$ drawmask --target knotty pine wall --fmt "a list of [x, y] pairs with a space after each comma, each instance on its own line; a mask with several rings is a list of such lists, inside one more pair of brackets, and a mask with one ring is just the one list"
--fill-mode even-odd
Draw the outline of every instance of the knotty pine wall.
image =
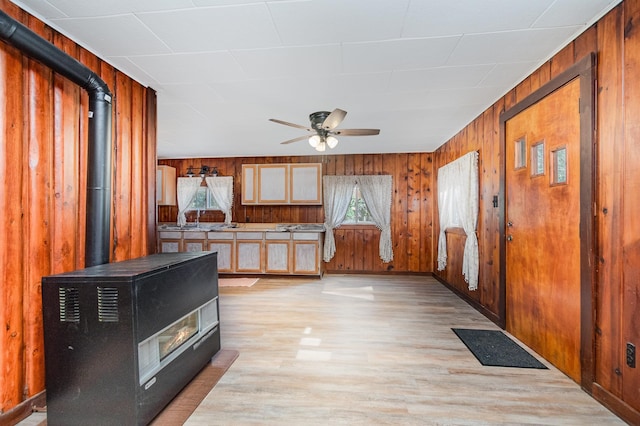
[[[500, 179], [499, 114], [512, 106], [591, 52], [597, 53], [596, 168], [593, 172], [596, 180], [597, 219], [596, 234], [597, 281], [594, 291], [596, 343], [593, 395], [633, 424], [640, 424], [640, 364], [633, 369], [626, 365], [625, 353], [626, 341], [640, 347], [640, 51], [640, 0], [625, 0], [588, 30], [568, 45], [494, 104], [434, 153], [434, 175], [440, 166], [472, 150], [480, 152], [480, 213], [478, 231], [480, 246], [480, 275], [478, 292], [469, 292], [460, 273], [461, 265], [454, 260], [462, 257], [464, 237], [454, 233], [448, 235], [449, 259], [454, 259], [444, 271], [436, 271], [436, 275], [465, 297], [475, 302], [492, 318], [498, 319], [499, 273], [499, 225], [498, 210], [492, 207], [492, 196], [498, 194]], [[436, 214], [434, 218], [434, 242], [439, 231]], [[433, 188], [437, 194], [435, 178]]]
[[[322, 223], [324, 219], [322, 206], [245, 206], [241, 204], [241, 164], [283, 163], [322, 163], [324, 175], [390, 174], [393, 179], [393, 192], [391, 212], [391, 223], [394, 260], [388, 264], [380, 261], [378, 248], [380, 231], [373, 226], [343, 226], [335, 230], [336, 248], [335, 257], [325, 265], [325, 271], [342, 273], [391, 271], [402, 273], [427, 273], [433, 270], [432, 224], [433, 208], [431, 189], [432, 179], [432, 154], [422, 153], [406, 154], [371, 154], [288, 157], [264, 157], [177, 159], [163, 159], [158, 163], [176, 167], [178, 176], [184, 176], [189, 165], [197, 167], [201, 165], [216, 166], [221, 176], [234, 176], [234, 191], [233, 222], [300, 223]], [[159, 206], [158, 211], [158, 222], [175, 222], [177, 217], [177, 206]], [[220, 211], [202, 214], [199, 220], [222, 222], [224, 218]], [[191, 213], [187, 221], [195, 221], [195, 216]]]
[[[0, 203], [0, 322], [2, 326], [0, 343], [0, 425], [22, 407], [27, 400], [45, 389], [41, 294], [41, 277], [84, 267], [84, 259], [88, 97], [85, 91], [42, 65], [26, 58], [14, 48], [0, 41]], [[113, 180], [112, 187], [113, 209], [111, 221], [112, 243], [111, 261], [123, 260], [155, 252], [155, 165], [156, 161], [155, 118], [155, 92], [142, 86], [71, 41], [22, 11], [7, 0], [0, 0], [2, 10], [92, 69], [108, 84], [113, 94]]]

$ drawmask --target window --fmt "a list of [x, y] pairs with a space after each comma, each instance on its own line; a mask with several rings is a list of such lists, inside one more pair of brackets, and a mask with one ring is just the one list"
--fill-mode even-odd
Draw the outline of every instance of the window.
[[522, 169], [526, 167], [526, 139], [523, 137], [515, 141], [514, 146], [514, 169]]
[[544, 175], [544, 141], [539, 141], [532, 145], [531, 150], [531, 176], [533, 177], [540, 176]]
[[187, 209], [188, 211], [197, 210], [221, 210], [220, 206], [216, 202], [208, 187], [202, 186], [198, 188], [194, 199]]
[[342, 223], [347, 224], [373, 224], [374, 222], [366, 204], [360, 192], [358, 185], [357, 184], [354, 188], [345, 219]]
[[567, 184], [567, 166], [568, 168], [567, 159], [567, 147], [561, 147], [556, 149], [551, 152], [551, 162], [552, 168], [551, 185]]

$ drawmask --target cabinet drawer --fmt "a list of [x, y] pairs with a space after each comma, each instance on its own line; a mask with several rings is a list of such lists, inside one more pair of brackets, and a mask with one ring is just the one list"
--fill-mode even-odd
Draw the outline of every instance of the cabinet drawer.
[[234, 233], [230, 232], [209, 232], [208, 235], [208, 239], [213, 240], [233, 240], [234, 236]]
[[291, 236], [291, 232], [268, 232], [266, 233], [265, 234], [265, 239], [270, 240], [290, 240]]
[[237, 232], [236, 237], [237, 240], [262, 240], [263, 238], [263, 233], [261, 232]]
[[163, 231], [159, 232], [160, 239], [178, 239], [182, 238], [182, 232], [180, 231]]
[[198, 231], [185, 231], [182, 238], [195, 240], [196, 239], [202, 239], [202, 240], [206, 239], [206, 232]]
[[293, 235], [293, 239], [296, 240], [300, 240], [317, 241], [318, 239], [319, 234], [315, 232], [295, 232]]

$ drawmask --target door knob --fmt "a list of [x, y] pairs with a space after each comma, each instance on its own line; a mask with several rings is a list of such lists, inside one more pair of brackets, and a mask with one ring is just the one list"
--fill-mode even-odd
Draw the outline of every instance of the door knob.
[[507, 241], [511, 241], [513, 240], [513, 236], [511, 235], [509, 235], [506, 237]]

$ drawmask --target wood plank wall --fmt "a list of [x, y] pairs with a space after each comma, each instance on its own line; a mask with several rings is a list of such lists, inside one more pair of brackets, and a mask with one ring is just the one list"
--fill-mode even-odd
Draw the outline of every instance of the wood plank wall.
[[[23, 402], [45, 389], [41, 294], [41, 276], [84, 267], [87, 155], [88, 97], [84, 90], [2, 42], [0, 48], [0, 212], [0, 322], [3, 326], [0, 341], [0, 425], [7, 419], [1, 414], [14, 412]], [[156, 162], [155, 119], [155, 92], [142, 86], [7, 1], [0, 0], [1, 9], [102, 76], [114, 94], [113, 116], [114, 168], [112, 191], [114, 204], [112, 218], [112, 261], [152, 254], [155, 250], [155, 167]]]
[[[373, 154], [284, 157], [205, 158], [195, 159], [161, 159], [159, 163], [176, 167], [178, 175], [184, 175], [189, 165], [196, 167], [203, 165], [216, 166], [221, 176], [234, 176], [234, 195], [233, 220], [237, 222], [310, 223], [322, 223], [324, 219], [322, 206], [242, 206], [241, 201], [241, 164], [283, 163], [323, 163], [323, 175], [391, 174], [393, 178], [392, 219], [392, 236], [394, 260], [388, 264], [380, 261], [378, 248], [380, 232], [373, 226], [342, 226], [335, 231], [336, 255], [325, 267], [325, 271], [342, 273], [391, 271], [401, 273], [428, 273], [432, 271], [432, 223], [433, 207], [431, 191], [432, 171], [432, 154], [422, 153], [406, 154]], [[158, 222], [176, 222], [177, 206], [159, 206], [158, 211]], [[208, 212], [200, 216], [200, 221], [223, 221], [225, 217], [219, 212]], [[195, 218], [191, 213], [187, 219], [194, 222]]]
[[[467, 299], [477, 304], [491, 319], [500, 320], [499, 303], [499, 210], [492, 207], [492, 195], [498, 195], [500, 154], [498, 119], [500, 112], [509, 108], [592, 51], [597, 53], [597, 63], [596, 158], [597, 240], [597, 280], [594, 296], [596, 325], [595, 382], [592, 389], [593, 395], [632, 424], [640, 424], [640, 368], [627, 367], [625, 353], [627, 341], [640, 347], [640, 220], [638, 195], [640, 188], [640, 65], [640, 0], [625, 0], [575, 40], [506, 94], [480, 116], [434, 153], [434, 176], [439, 167], [472, 150], [480, 152], [480, 213], [478, 231], [480, 246], [480, 274], [478, 291], [471, 292], [467, 290], [457, 262], [452, 262], [445, 270], [434, 273]], [[462, 257], [464, 237], [455, 233], [447, 235], [450, 259]], [[439, 231], [436, 214], [434, 218], [435, 242]], [[437, 181], [432, 187], [437, 194]]]

